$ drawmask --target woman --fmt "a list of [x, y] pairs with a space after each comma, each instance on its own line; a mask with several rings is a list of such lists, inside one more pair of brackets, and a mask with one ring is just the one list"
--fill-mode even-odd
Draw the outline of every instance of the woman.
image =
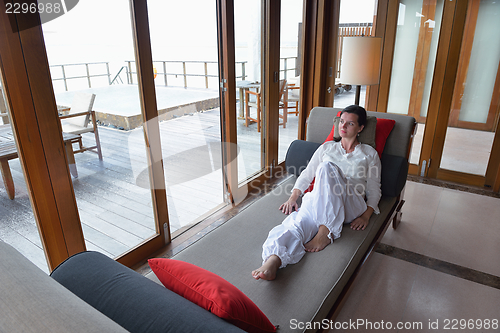
[[[282, 212], [289, 215], [281, 224], [273, 228], [263, 246], [263, 266], [251, 272], [254, 279], [274, 280], [278, 269], [298, 262], [306, 252], [319, 252], [341, 235], [343, 222], [350, 222], [350, 227], [355, 230], [364, 230], [368, 224], [371, 214], [379, 214], [378, 203], [381, 197], [380, 182], [381, 163], [376, 150], [370, 146], [359, 142], [357, 137], [366, 124], [366, 110], [360, 106], [350, 105], [343, 110], [340, 117], [339, 130], [341, 139], [337, 142], [330, 141], [325, 143], [317, 149], [306, 168], [297, 179], [289, 199], [279, 207]], [[300, 210], [297, 203], [298, 198], [304, 193], [314, 178], [314, 189], [303, 196]]]

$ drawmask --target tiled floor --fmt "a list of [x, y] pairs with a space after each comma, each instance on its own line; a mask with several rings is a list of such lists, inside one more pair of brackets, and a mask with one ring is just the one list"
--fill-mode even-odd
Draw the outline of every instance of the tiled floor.
[[[461, 332], [500, 332], [500, 261], [497, 257], [500, 253], [500, 225], [498, 217], [500, 213], [500, 199], [408, 181], [405, 195], [406, 203], [403, 209], [403, 220], [397, 230], [389, 229], [382, 240], [382, 244], [420, 254], [430, 258], [416, 263], [394, 257], [390, 254], [374, 253], [363, 269], [345, 305], [336, 320], [337, 326], [344, 324], [348, 329], [336, 330], [344, 332], [439, 332], [455, 327]], [[432, 260], [460, 268], [458, 276], [447, 274], [427, 263]], [[468, 279], [468, 274], [489, 276], [484, 282], [473, 282]], [[486, 319], [490, 320], [490, 329], [485, 329]], [[360, 323], [356, 327], [345, 324], [353, 322]], [[460, 320], [466, 320], [467, 324], [462, 328]], [[403, 325], [403, 329], [397, 329], [398, 322]], [[479, 324], [483, 325], [482, 329], [477, 328]]]
[[[461, 128], [448, 127], [445, 140], [443, 152], [440, 165], [440, 168], [461, 172], [479, 175], [485, 175], [487, 168], [495, 133], [496, 132], [479, 131]], [[415, 164], [419, 164], [421, 150], [423, 139], [425, 124], [419, 123], [417, 127], [417, 132], [414, 138], [410, 159], [410, 163]], [[476, 138], [472, 140], [463, 139], [472, 137]], [[480, 141], [480, 145], [476, 144]]]

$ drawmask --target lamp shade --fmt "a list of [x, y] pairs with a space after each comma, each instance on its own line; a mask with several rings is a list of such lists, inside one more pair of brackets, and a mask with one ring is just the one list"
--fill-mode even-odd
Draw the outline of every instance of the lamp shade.
[[344, 84], [359, 85], [369, 85], [378, 84], [379, 80], [381, 53], [381, 46], [382, 42], [380, 37], [345, 37], [344, 36], [340, 72], [340, 83]]

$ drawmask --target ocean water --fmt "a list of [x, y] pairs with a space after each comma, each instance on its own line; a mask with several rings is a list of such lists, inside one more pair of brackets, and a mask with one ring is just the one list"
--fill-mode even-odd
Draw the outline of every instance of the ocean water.
[[[58, 18], [42, 25], [47, 53], [56, 91], [65, 89], [63, 82], [57, 79], [63, 76], [62, 69], [56, 65], [102, 62], [108, 62], [112, 78], [129, 61], [135, 61], [132, 27], [128, 0], [81, 0], [73, 10]], [[153, 61], [218, 61], [216, 14], [215, 1], [199, 0], [147, 0]], [[259, 25], [260, 19], [259, 0], [235, 0], [235, 27], [236, 61], [247, 61], [247, 79], [258, 80], [260, 57], [258, 50], [260, 37]], [[283, 6], [284, 16], [281, 38], [282, 57], [297, 56], [298, 32], [298, 25], [302, 17], [302, 0], [286, 0], [287, 6]], [[84, 65], [65, 67], [65, 76], [86, 76], [86, 70]], [[86, 79], [74, 79], [67, 85], [70, 90], [83, 88], [88, 84]], [[106, 73], [106, 65], [92, 65], [89, 72], [93, 75]], [[107, 77], [91, 79], [93, 85], [107, 84]], [[182, 73], [182, 69], [170, 64], [169, 73]], [[210, 66], [209, 75], [217, 75], [217, 66]], [[198, 73], [197, 65], [190, 65], [189, 71]], [[157, 72], [163, 72], [162, 64], [157, 64]], [[199, 81], [204, 85], [204, 80], [190, 79], [193, 83]], [[172, 84], [176, 84], [176, 77], [169, 78]], [[183, 81], [179, 80], [181, 86]]]

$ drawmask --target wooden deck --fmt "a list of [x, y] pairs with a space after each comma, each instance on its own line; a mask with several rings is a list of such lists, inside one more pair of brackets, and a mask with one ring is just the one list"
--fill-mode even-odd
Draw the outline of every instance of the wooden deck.
[[[78, 177], [72, 180], [87, 248], [114, 257], [128, 250], [154, 234], [154, 224], [142, 129], [123, 131], [101, 126], [99, 132], [103, 154], [103, 161], [99, 161], [96, 154], [89, 152], [75, 155]], [[220, 113], [219, 108], [160, 122], [162, 148], [170, 222], [172, 232], [195, 222], [223, 206], [222, 168], [220, 154]], [[41, 243], [28, 196], [19, 160], [9, 161], [16, 189], [15, 200], [8, 199], [3, 183], [0, 183], [0, 239], [12, 245], [44, 271], [48, 271]], [[244, 178], [257, 170], [260, 162], [260, 137], [255, 124], [245, 127], [242, 120], [238, 120], [238, 129], [241, 167], [240, 178]], [[297, 117], [290, 115], [286, 130], [280, 127], [280, 155], [282, 160], [290, 142], [297, 137]], [[92, 134], [84, 137], [84, 141], [92, 142]]]

